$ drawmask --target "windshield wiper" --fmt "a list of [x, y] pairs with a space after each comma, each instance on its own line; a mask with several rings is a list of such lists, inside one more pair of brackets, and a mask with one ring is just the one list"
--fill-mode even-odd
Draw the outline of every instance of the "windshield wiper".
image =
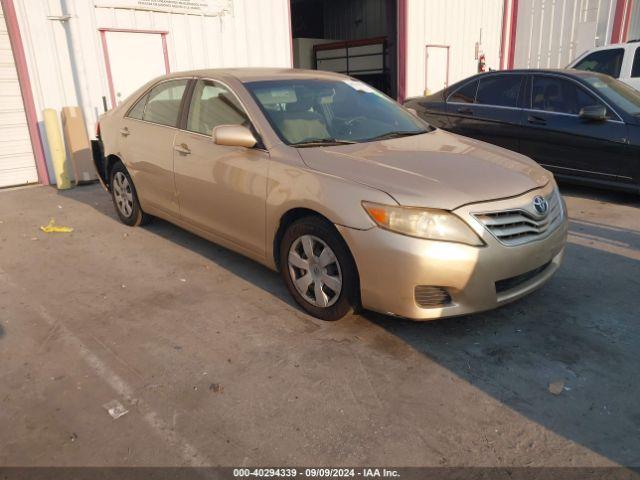
[[387, 139], [397, 138], [401, 137], [418, 135], [430, 132], [427, 130], [420, 130], [418, 131], [393, 131], [389, 132], [370, 138], [364, 141], [373, 141]]
[[358, 142], [346, 140], [331, 138], [313, 138], [315, 139], [310, 139], [300, 142], [291, 144], [292, 146], [297, 147], [305, 147], [322, 146], [341, 145], [354, 144]]

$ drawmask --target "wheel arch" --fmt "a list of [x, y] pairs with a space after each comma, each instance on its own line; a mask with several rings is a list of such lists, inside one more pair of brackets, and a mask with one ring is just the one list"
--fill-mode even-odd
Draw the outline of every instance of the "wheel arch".
[[102, 179], [105, 185], [110, 192], [111, 190], [111, 175], [113, 168], [116, 164], [116, 163], [120, 162], [124, 164], [119, 156], [115, 154], [110, 154], [105, 157], [104, 173], [104, 177]]
[[285, 232], [289, 226], [299, 219], [307, 217], [317, 217], [322, 219], [333, 225], [333, 222], [324, 215], [310, 208], [300, 207], [295, 207], [286, 211], [280, 218], [279, 223], [274, 236], [272, 247], [272, 254], [275, 266], [278, 271], [280, 270], [280, 245]]
[[306, 207], [295, 207], [289, 209], [280, 217], [280, 221], [274, 237], [272, 248], [273, 258], [276, 270], [280, 272], [280, 245], [288, 227], [298, 220], [305, 218], [313, 217], [324, 220], [342, 241], [347, 252], [351, 258], [353, 265], [355, 277], [356, 302], [357, 306], [355, 307], [357, 312], [361, 308], [360, 303], [361, 294], [360, 275], [358, 266], [354, 255], [347, 241], [337, 227], [336, 229], [336, 223], [332, 221], [326, 216], [316, 210]]

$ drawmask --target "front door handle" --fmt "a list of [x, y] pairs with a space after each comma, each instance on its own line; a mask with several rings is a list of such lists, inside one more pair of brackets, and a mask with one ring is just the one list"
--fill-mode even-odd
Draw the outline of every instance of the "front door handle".
[[529, 124], [542, 125], [546, 125], [546, 121], [544, 118], [537, 116], [533, 115], [529, 115], [527, 120]]
[[473, 110], [469, 108], [458, 108], [457, 112], [461, 114], [468, 115], [473, 115]]
[[174, 150], [178, 152], [183, 155], [187, 155], [191, 154], [191, 151], [188, 146], [184, 143], [182, 143], [182, 144], [174, 146]]
[[125, 127], [121, 129], [120, 132], [122, 136], [126, 137], [130, 135], [130, 131], [129, 131], [128, 127]]

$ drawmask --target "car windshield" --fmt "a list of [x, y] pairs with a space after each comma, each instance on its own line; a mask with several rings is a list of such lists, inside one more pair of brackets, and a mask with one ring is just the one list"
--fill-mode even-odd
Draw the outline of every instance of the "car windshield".
[[613, 78], [606, 76], [595, 75], [583, 77], [596, 91], [612, 101], [615, 105], [631, 115], [640, 115], [640, 92], [626, 84]]
[[286, 143], [293, 146], [306, 147], [348, 144], [420, 134], [432, 130], [428, 125], [399, 106], [396, 102], [364, 83], [351, 79], [340, 80], [286, 79], [287, 80], [249, 82], [245, 85], [261, 108], [279, 137]]

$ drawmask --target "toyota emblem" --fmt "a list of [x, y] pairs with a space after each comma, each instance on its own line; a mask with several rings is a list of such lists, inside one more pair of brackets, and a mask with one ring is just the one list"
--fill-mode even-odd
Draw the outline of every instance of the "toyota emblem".
[[536, 212], [540, 215], [546, 215], [549, 207], [548, 202], [544, 197], [540, 196], [536, 196], [533, 200], [533, 205]]

